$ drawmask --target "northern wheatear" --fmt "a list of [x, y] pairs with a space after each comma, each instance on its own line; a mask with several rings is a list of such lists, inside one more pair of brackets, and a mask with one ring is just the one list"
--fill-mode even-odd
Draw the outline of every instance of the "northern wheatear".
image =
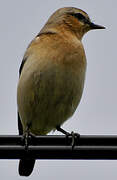
[[[49, 19], [38, 35], [32, 41], [28, 47], [25, 53], [20, 69], [20, 75], [17, 92], [18, 112], [18, 117], [19, 134], [31, 133], [35, 135], [45, 135], [51, 131], [57, 129], [61, 130], [60, 126], [68, 119], [72, 116], [76, 109], [80, 101], [82, 95], [84, 84], [86, 68], [86, 58], [84, 49], [81, 41], [84, 34], [90, 30], [97, 29], [104, 29], [104, 27], [96, 24], [92, 23], [87, 13], [79, 9], [71, 7], [65, 7], [67, 8], [62, 8], [56, 11]], [[33, 169], [35, 161], [34, 159], [26, 159], [25, 158], [20, 160], [19, 169], [19, 174], [25, 176], [30, 175]]]

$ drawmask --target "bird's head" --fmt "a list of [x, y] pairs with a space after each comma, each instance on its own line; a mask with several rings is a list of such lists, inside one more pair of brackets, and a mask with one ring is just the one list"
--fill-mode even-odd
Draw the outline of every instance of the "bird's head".
[[100, 25], [95, 24], [92, 22], [91, 21], [87, 13], [80, 9], [79, 9], [72, 7], [67, 7], [59, 9], [49, 18], [49, 19], [46, 24], [43, 30], [45, 29], [52, 28], [60, 26], [61, 29], [61, 26], [59, 25], [63, 25], [65, 27], [69, 30], [73, 32], [77, 35], [79, 39], [82, 39], [83, 35], [90, 30], [101, 29], [105, 29], [105, 27]]

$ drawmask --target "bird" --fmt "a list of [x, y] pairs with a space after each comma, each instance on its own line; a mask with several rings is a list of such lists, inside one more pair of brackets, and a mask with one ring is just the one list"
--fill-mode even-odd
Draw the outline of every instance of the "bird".
[[[82, 38], [88, 31], [98, 29], [105, 29], [105, 26], [98, 25], [92, 22], [90, 18], [86, 12], [78, 8], [72, 7], [63, 7], [54, 12], [50, 17], [47, 22], [37, 35], [31, 42], [27, 48], [22, 61], [19, 71], [19, 79], [17, 89], [18, 122], [19, 135], [27, 135], [28, 133], [34, 135], [46, 135], [51, 131], [58, 130], [64, 133], [64, 131], [61, 127], [65, 121], [66, 121], [73, 115], [79, 104], [82, 96], [84, 85], [86, 72], [87, 62], [84, 48], [82, 42]], [[22, 176], [28, 176], [32, 173], [35, 162], [35, 159], [31, 158], [27, 159], [24, 156], [19, 163], [19, 174]]]

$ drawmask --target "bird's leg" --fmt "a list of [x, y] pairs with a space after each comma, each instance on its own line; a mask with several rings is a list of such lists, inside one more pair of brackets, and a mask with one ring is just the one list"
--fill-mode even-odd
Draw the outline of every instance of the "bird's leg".
[[28, 150], [29, 138], [29, 129], [28, 127], [23, 135], [24, 142], [25, 148], [25, 150]]
[[25, 150], [28, 150], [28, 146], [31, 139], [32, 138], [36, 137], [33, 135], [35, 134], [32, 134], [29, 130], [29, 126], [27, 126], [27, 127], [24, 134], [23, 135], [24, 142], [25, 148]]
[[57, 125], [56, 130], [67, 136], [71, 134], [70, 133], [66, 131], [59, 126], [58, 127]]
[[71, 144], [72, 148], [73, 149], [75, 145], [76, 138], [79, 139], [80, 135], [81, 134], [75, 133], [73, 131], [70, 133], [66, 131], [59, 126], [58, 127], [57, 125], [56, 130], [66, 135], [66, 138], [68, 138], [68, 136], [72, 136], [72, 140]]

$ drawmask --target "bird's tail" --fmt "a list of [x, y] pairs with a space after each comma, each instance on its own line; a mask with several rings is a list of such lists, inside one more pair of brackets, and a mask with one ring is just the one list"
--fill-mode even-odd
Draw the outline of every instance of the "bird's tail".
[[35, 161], [35, 159], [20, 159], [19, 166], [19, 175], [22, 176], [29, 176], [32, 172], [34, 167]]

